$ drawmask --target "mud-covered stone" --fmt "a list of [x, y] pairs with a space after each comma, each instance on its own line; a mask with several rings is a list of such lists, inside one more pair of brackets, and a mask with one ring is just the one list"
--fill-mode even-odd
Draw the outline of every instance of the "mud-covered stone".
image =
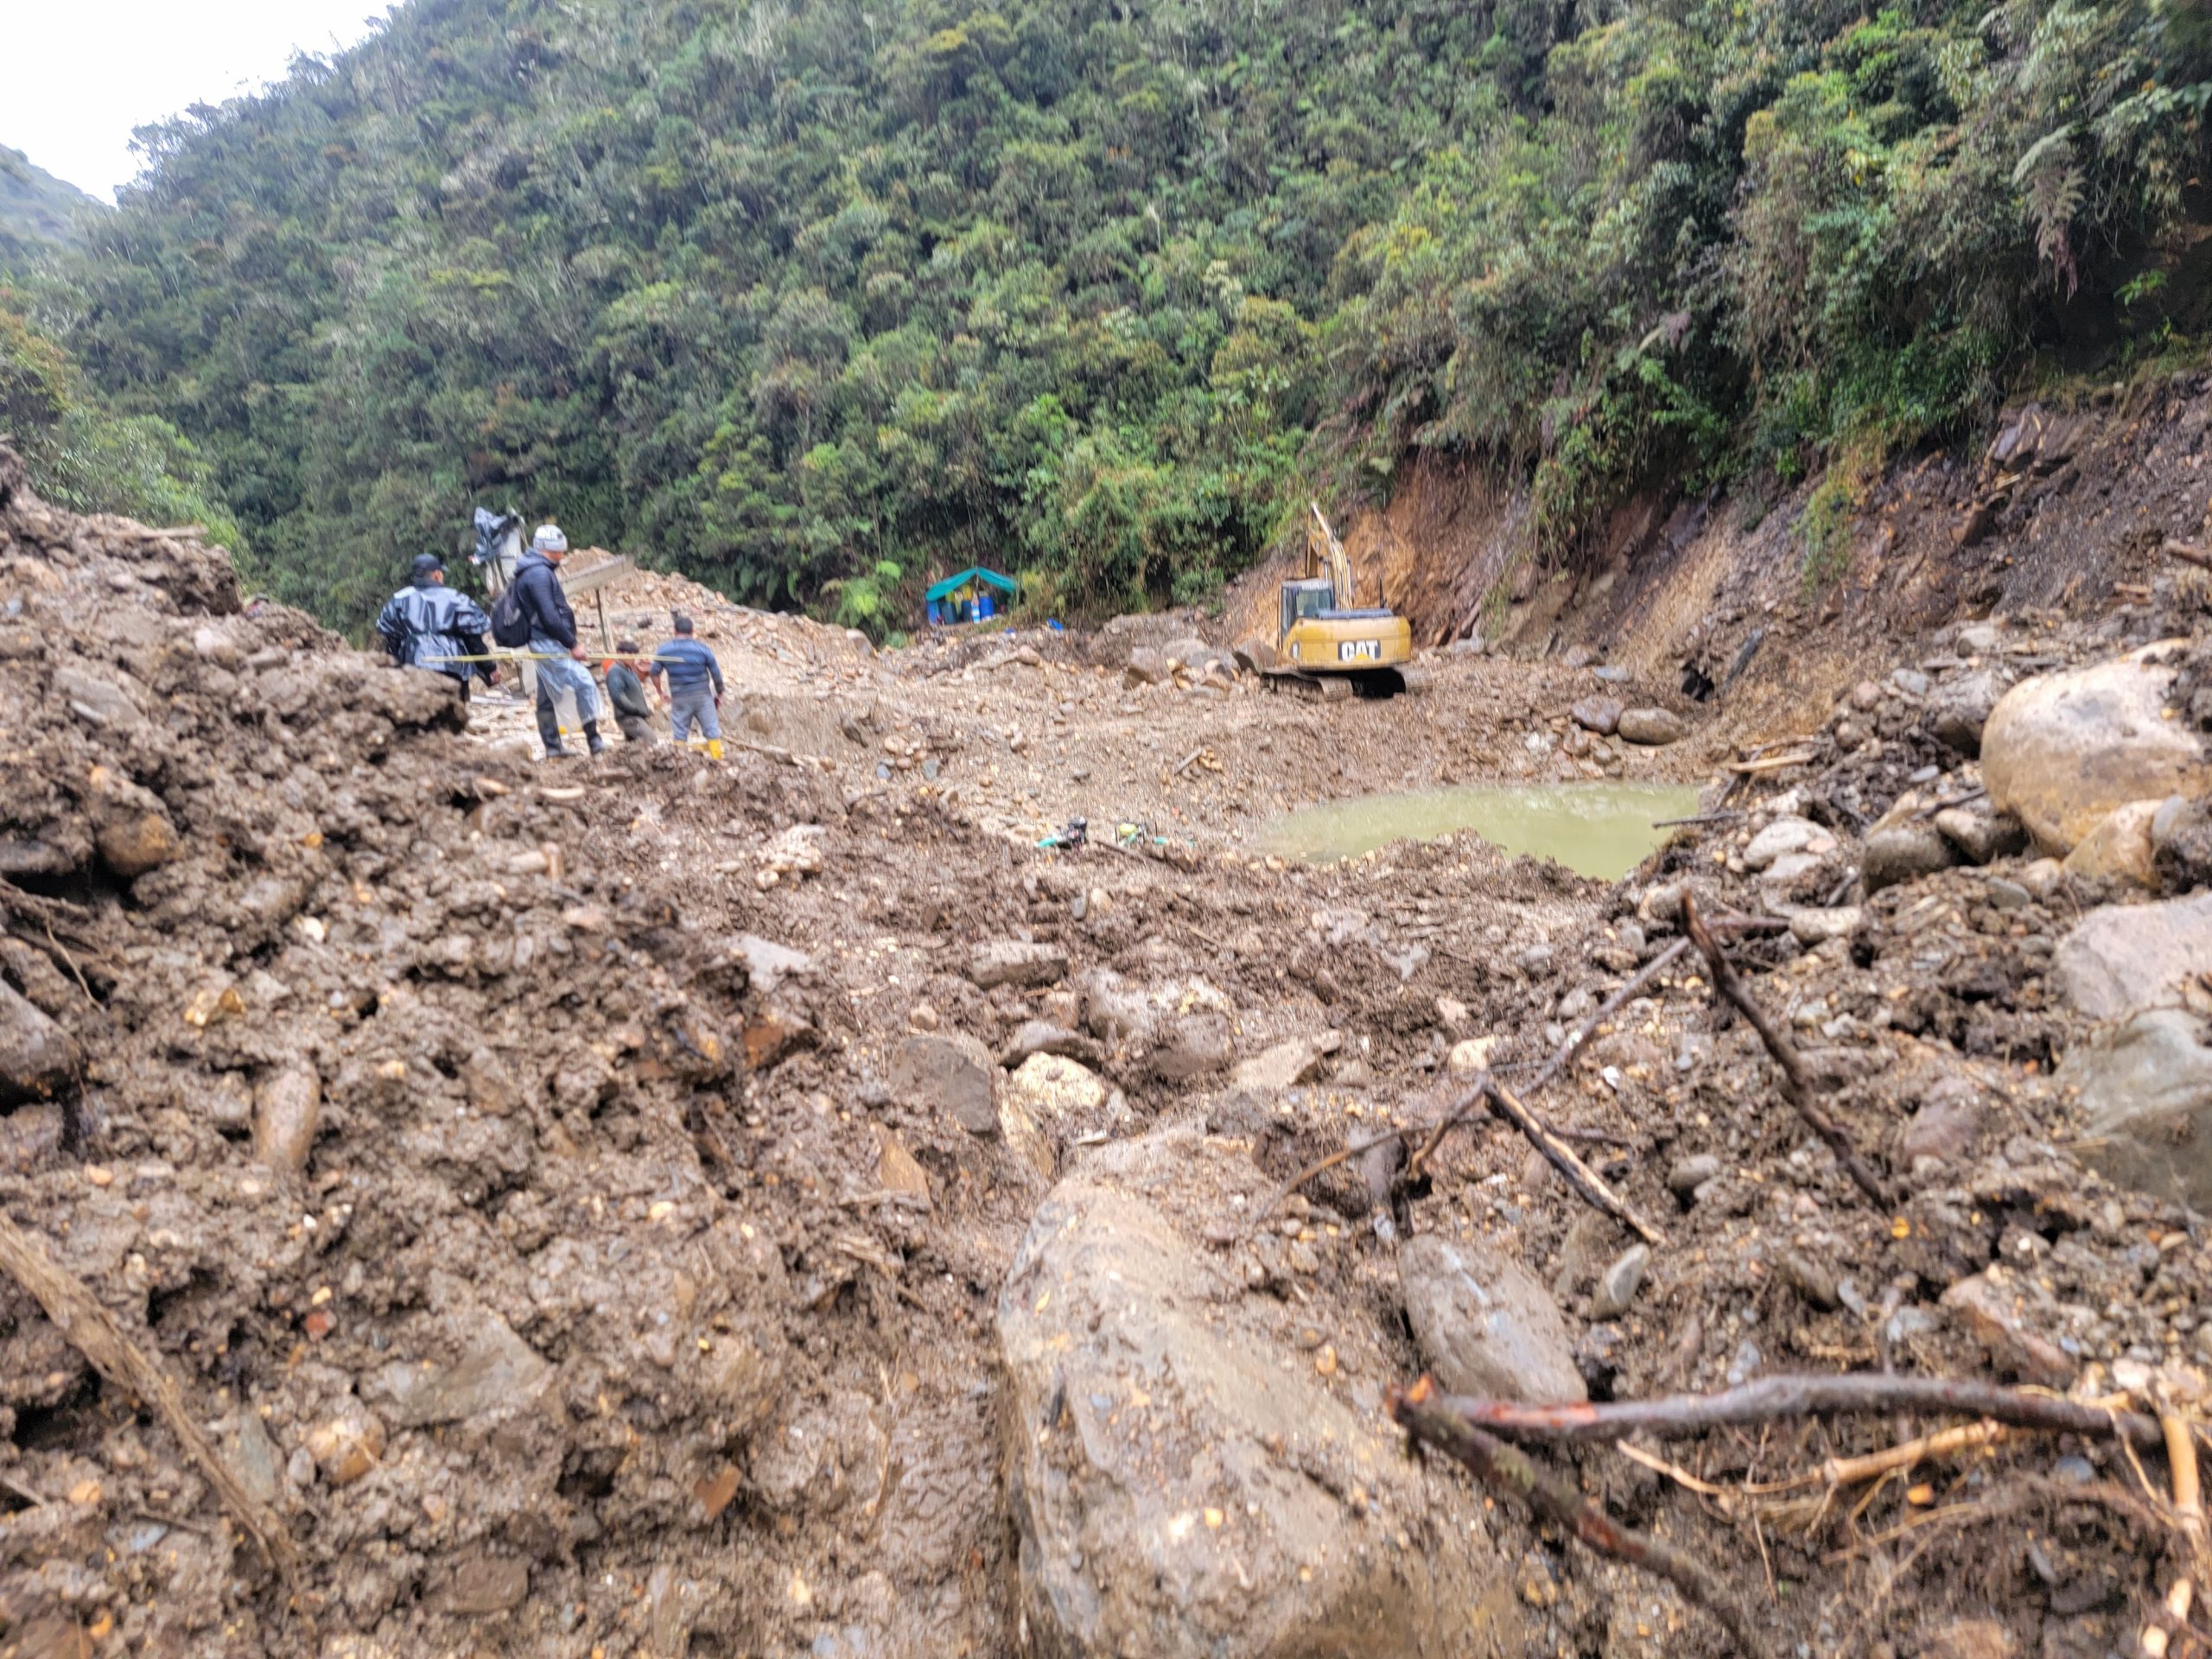
[[1071, 1140], [1100, 1123], [1110, 1092], [1106, 1084], [1080, 1062], [1058, 1055], [1041, 1052], [1032, 1055], [1007, 1077], [1000, 1095], [1001, 1127], [1011, 1143], [1023, 1140], [1016, 1127], [1037, 1138], [1033, 1144], [1018, 1147], [1047, 1180], [1056, 1173], [1060, 1149]]
[[1627, 742], [1645, 747], [1662, 747], [1680, 741], [1688, 735], [1689, 725], [1683, 717], [1669, 710], [1655, 708], [1632, 708], [1623, 710], [1617, 725], [1618, 736]]
[[551, 1367], [498, 1315], [481, 1311], [469, 1319], [461, 1336], [458, 1355], [449, 1363], [429, 1360], [396, 1360], [373, 1373], [363, 1390], [396, 1427], [416, 1428], [463, 1422], [485, 1414], [524, 1405], [547, 1380]]
[[261, 1162], [286, 1173], [298, 1174], [306, 1166], [321, 1116], [321, 1090], [320, 1076], [311, 1065], [293, 1063], [281, 1067], [257, 1085], [255, 1091], [255, 1155]]
[[1929, 733], [1952, 750], [1970, 758], [1980, 754], [1983, 732], [1990, 715], [2007, 687], [2007, 681], [1995, 671], [1983, 668], [1948, 680], [1933, 692], [1926, 717]]
[[2108, 1179], [2202, 1210], [2212, 1210], [2212, 1048], [2206, 1046], [2212, 1034], [2202, 1020], [2178, 1008], [2146, 1010], [2070, 1049], [2055, 1073], [2060, 1086], [2076, 1092], [2084, 1111], [2081, 1134], [2081, 1154]]
[[73, 1090], [83, 1069], [83, 1057], [79, 1044], [58, 1024], [7, 983], [0, 980], [0, 1106], [53, 1098]]
[[1000, 1128], [996, 1090], [1000, 1071], [980, 1041], [964, 1033], [925, 1033], [904, 1038], [893, 1053], [889, 1069], [889, 1084], [904, 1102], [917, 1109], [946, 1115], [970, 1134], [987, 1136], [997, 1134]]
[[2161, 1002], [2177, 1000], [2185, 980], [2212, 969], [2212, 893], [2199, 893], [2152, 904], [2101, 906], [2083, 917], [2061, 943], [2053, 958], [2053, 981], [2062, 995], [2075, 1009], [2094, 1020], [2113, 1020]]
[[1258, 1090], [1289, 1089], [1310, 1077], [1325, 1057], [1337, 1050], [1342, 1042], [1340, 1033], [1332, 1031], [1294, 1038], [1273, 1046], [1237, 1065], [1231, 1077], [1232, 1086]]
[[2152, 826], [2161, 803], [2147, 800], [2124, 804], [2109, 813], [2082, 837], [2063, 861], [2067, 874], [2088, 880], [2107, 880], [2146, 889], [2155, 888], [2158, 881]]
[[2024, 826], [2012, 814], [1993, 811], [1985, 799], [1936, 811], [1932, 821], [1936, 830], [1957, 849], [1967, 863], [1986, 865], [1999, 858], [2017, 855], [2025, 849], [2029, 841]]
[[2212, 883], [2212, 798], [2171, 796], [2161, 804], [2152, 820], [2152, 836], [2158, 888], [2179, 894]]
[[2028, 1383], [2063, 1389], [2072, 1382], [2080, 1364], [2044, 1332], [2054, 1323], [2050, 1295], [2031, 1280], [1999, 1263], [1949, 1287], [1941, 1303], [1960, 1320], [1966, 1332], [1984, 1348], [1994, 1367]]
[[1601, 736], [1612, 736], [1618, 728], [1624, 709], [1618, 699], [1601, 695], [1593, 695], [1579, 699], [1570, 706], [1569, 714], [1576, 724]]
[[1065, 977], [1068, 969], [1067, 951], [1055, 944], [1014, 940], [998, 940], [980, 945], [970, 958], [969, 977], [979, 987], [987, 990], [1009, 985], [1028, 988], [1052, 984]]
[[2175, 642], [2164, 642], [2088, 668], [2035, 677], [2014, 687], [1999, 700], [1983, 729], [1983, 776], [1994, 807], [2017, 815], [2042, 849], [2063, 857], [2116, 808], [2135, 801], [2212, 789], [2212, 769], [2197, 735], [2185, 722], [2164, 717], [2175, 671], [2154, 664], [2149, 658], [2172, 652]]
[[117, 874], [130, 880], [158, 868], [177, 857], [181, 844], [174, 823], [159, 810], [120, 812], [106, 817], [95, 832], [95, 844], [103, 862]]
[[1776, 819], [1753, 836], [1740, 855], [1746, 868], [1755, 871], [1766, 870], [1780, 858], [1794, 854], [1816, 852], [1824, 855], [1835, 850], [1836, 844], [1832, 835], [1821, 826], [1801, 817], [1785, 816]]
[[[1355, 1410], [1306, 1353], [1286, 1340], [1271, 1298], [1254, 1297], [1198, 1235], [1230, 1192], [1256, 1205], [1267, 1182], [1236, 1147], [1184, 1127], [1103, 1150], [1054, 1189], [1036, 1212], [1001, 1295], [996, 1325], [1006, 1374], [1007, 1499], [1019, 1547], [1016, 1597], [1035, 1650], [1068, 1659], [1305, 1659], [1351, 1651], [1440, 1656], [1519, 1642], [1519, 1618], [1476, 1519], [1433, 1520], [1431, 1482], [1450, 1475], [1407, 1459], [1380, 1412]], [[1402, 1531], [1427, 1541], [1419, 1552], [1397, 1546]]]
[[1951, 867], [1960, 860], [1954, 845], [1929, 822], [1910, 818], [1871, 831], [1864, 842], [1861, 854], [1861, 874], [1868, 893]]
[[1425, 1364], [1452, 1393], [1542, 1402], [1583, 1400], [1587, 1392], [1574, 1358], [1573, 1338], [1556, 1301], [1519, 1263], [1481, 1239], [1454, 1240], [1424, 1233], [1408, 1240], [1399, 1252], [1398, 1275], [1407, 1315]]
[[1951, 1075], [1939, 1079], [1924, 1092], [1919, 1107], [1902, 1134], [1898, 1151], [1907, 1166], [1923, 1157], [1945, 1160], [1954, 1160], [1967, 1151], [1980, 1133], [1986, 1117], [1983, 1090], [1970, 1078]]
[[1160, 651], [1149, 646], [1138, 646], [1132, 650], [1125, 669], [1125, 683], [1131, 686], [1157, 684], [1170, 678], [1171, 669], [1165, 657]]

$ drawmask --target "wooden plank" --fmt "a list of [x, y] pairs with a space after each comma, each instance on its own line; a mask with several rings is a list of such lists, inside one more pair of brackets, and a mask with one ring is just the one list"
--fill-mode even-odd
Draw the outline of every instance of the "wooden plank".
[[634, 562], [626, 556], [607, 555], [603, 550], [589, 549], [585, 553], [601, 555], [600, 561], [572, 574], [565, 568], [559, 575], [563, 590], [571, 597], [591, 593], [635, 570]]

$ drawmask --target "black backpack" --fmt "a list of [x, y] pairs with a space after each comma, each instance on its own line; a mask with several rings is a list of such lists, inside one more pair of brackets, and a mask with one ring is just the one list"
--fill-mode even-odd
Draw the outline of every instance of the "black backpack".
[[489, 612], [493, 639], [496, 645], [507, 649], [528, 645], [531, 633], [531, 619], [521, 601], [518, 583], [510, 582], [494, 601]]

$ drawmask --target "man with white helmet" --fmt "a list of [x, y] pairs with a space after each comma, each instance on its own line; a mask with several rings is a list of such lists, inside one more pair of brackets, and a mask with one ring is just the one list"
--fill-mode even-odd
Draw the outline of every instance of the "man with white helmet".
[[563, 754], [556, 697], [563, 687], [572, 691], [588, 751], [596, 755], [606, 747], [597, 727], [598, 692], [578, 639], [574, 614], [558, 580], [558, 569], [568, 550], [568, 539], [557, 525], [548, 524], [537, 527], [531, 550], [518, 563], [512, 583], [517, 602], [530, 624], [529, 650], [536, 658], [537, 723], [547, 755]]

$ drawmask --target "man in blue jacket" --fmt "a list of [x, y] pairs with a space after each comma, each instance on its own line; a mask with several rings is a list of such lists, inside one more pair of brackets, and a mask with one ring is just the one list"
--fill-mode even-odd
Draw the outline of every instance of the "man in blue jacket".
[[695, 638], [691, 617], [675, 612], [671, 618], [676, 638], [658, 647], [649, 670], [657, 683], [664, 677], [675, 743], [685, 744], [689, 731], [695, 726], [704, 741], [710, 758], [721, 760], [722, 750], [717, 712], [724, 685], [719, 664], [711, 650]]
[[518, 603], [530, 624], [529, 652], [536, 658], [537, 720], [547, 756], [563, 755], [556, 698], [562, 687], [571, 690], [589, 753], [598, 755], [606, 747], [597, 726], [599, 709], [597, 690], [578, 639], [574, 615], [558, 579], [558, 566], [568, 552], [568, 540], [558, 526], [549, 524], [537, 527], [531, 550], [518, 563], [512, 583]]
[[445, 585], [443, 562], [435, 554], [424, 553], [414, 558], [410, 585], [393, 594], [378, 615], [377, 631], [394, 662], [400, 666], [421, 667], [458, 680], [463, 702], [467, 701], [471, 678], [480, 677], [487, 685], [496, 682], [497, 667], [486, 659], [485, 636], [491, 627], [487, 615], [473, 600]]

